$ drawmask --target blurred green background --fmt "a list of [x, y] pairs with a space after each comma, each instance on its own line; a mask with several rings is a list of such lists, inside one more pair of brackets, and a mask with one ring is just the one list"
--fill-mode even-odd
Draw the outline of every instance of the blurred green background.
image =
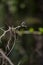
[[[6, 29], [10, 26], [12, 27], [12, 26], [14, 27], [20, 25], [22, 21], [23, 22], [23, 21], [26, 22], [26, 24], [30, 28], [31, 27], [32, 28], [32, 27], [35, 28], [37, 30], [39, 27], [43, 27], [43, 0], [0, 0], [0, 27], [4, 28], [3, 27]], [[35, 35], [35, 36], [31, 34], [24, 34], [25, 35], [19, 36], [19, 35], [17, 35], [18, 36], [15, 43], [16, 43], [11, 53], [9, 54], [9, 56], [8, 56], [12, 61], [16, 65], [41, 65], [41, 64], [40, 64], [41, 62], [40, 60], [42, 59], [43, 60], [42, 58], [41, 59], [39, 58], [39, 55], [36, 52], [34, 52], [34, 49], [37, 47], [35, 46], [37, 43], [39, 43], [39, 39], [41, 35]], [[7, 40], [7, 37], [10, 37], [5, 35], [6, 38], [4, 40], [2, 39], [0, 42], [0, 48], [2, 48], [5, 51], [4, 49], [5, 49], [5, 46], [6, 46], [8, 40]], [[0, 36], [3, 32], [1, 32], [1, 30], [0, 30]], [[14, 41], [13, 42], [11, 41], [11, 43], [13, 43]], [[37, 36], [40, 36], [37, 38]], [[40, 41], [40, 44], [42, 40]], [[11, 46], [12, 44], [10, 44]], [[40, 45], [38, 46], [39, 47]], [[36, 63], [39, 63], [39, 64]], [[43, 65], [43, 62], [42, 65]], [[41, 30], [43, 30], [41, 29]], [[36, 37], [36, 39], [35, 38]], [[36, 39], [38, 39], [36, 40]], [[1, 42], [1, 41], [3, 41]], [[40, 61], [40, 63], [39, 62]], [[38, 41], [38, 42], [37, 42]], [[40, 50], [39, 50], [40, 51]], [[38, 61], [39, 60], [39, 61]], [[38, 62], [37, 61], [38, 61]]]
[[[3, 26], [1, 27], [6, 26], [15, 26], [20, 25], [21, 22], [24, 21], [29, 25], [29, 23], [32, 24], [37, 24], [35, 23], [42, 24], [43, 22], [43, 0], [0, 0], [0, 26]], [[43, 26], [43, 25], [39, 25], [39, 26]]]

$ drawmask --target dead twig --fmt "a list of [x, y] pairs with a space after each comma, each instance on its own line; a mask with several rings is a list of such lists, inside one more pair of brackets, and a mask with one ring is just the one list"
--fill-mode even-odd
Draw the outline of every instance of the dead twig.
[[11, 64], [9, 65], [14, 65], [12, 62], [5, 54], [2, 50], [1, 48], [0, 51], [0, 52], [5, 59]]

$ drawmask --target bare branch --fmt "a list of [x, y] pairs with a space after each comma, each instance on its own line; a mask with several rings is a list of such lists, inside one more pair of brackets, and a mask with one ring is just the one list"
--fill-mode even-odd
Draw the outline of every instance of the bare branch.
[[5, 59], [11, 64], [9, 65], [14, 65], [10, 59], [6, 56], [4, 52], [0, 49], [0, 52]]

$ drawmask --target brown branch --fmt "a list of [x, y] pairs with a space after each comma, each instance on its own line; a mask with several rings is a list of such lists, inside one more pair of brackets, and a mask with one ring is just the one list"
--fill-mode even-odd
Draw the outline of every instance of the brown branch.
[[0, 51], [0, 52], [5, 59], [11, 64], [9, 65], [14, 65], [12, 62], [5, 54], [2, 50], [1, 48]]

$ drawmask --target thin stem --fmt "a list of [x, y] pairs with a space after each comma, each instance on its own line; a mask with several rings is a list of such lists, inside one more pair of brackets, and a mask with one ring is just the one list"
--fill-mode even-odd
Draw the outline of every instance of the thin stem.
[[14, 65], [10, 59], [6, 56], [4, 52], [0, 49], [0, 52], [5, 59], [11, 64], [9, 65]]

